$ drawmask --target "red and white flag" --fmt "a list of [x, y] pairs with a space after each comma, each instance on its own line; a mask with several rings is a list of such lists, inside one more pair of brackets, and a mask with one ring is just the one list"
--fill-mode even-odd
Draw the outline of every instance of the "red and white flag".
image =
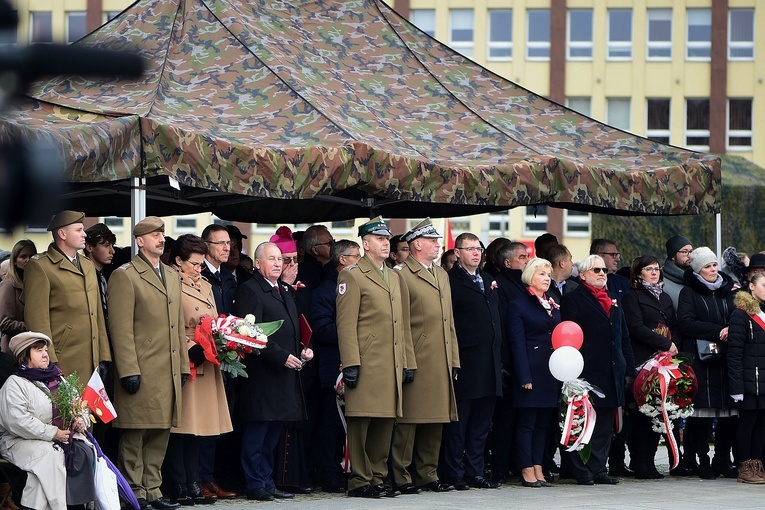
[[96, 369], [87, 384], [82, 396], [82, 400], [87, 402], [87, 404], [94, 414], [100, 418], [103, 423], [108, 423], [117, 417], [116, 411], [108, 396], [101, 378]]

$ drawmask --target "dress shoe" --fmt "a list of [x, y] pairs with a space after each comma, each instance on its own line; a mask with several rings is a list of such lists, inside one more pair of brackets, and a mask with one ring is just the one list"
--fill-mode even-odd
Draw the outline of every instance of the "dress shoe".
[[375, 499], [380, 499], [381, 495], [377, 490], [370, 485], [365, 485], [348, 491], [348, 497], [355, 497]]
[[185, 484], [179, 483], [181, 484], [174, 484], [170, 493], [170, 499], [173, 503], [177, 503], [183, 506], [193, 506], [195, 503], [191, 497], [189, 497]]
[[464, 479], [460, 478], [455, 478], [451, 483], [455, 488], [456, 490], [461, 491], [469, 490], [470, 486]]
[[526, 480], [522, 477], [520, 479], [522, 487], [535, 488], [537, 488], [542, 487], [541, 482], [537, 480], [535, 480], [531, 482]]
[[277, 486], [277, 488], [285, 492], [289, 492], [295, 494], [299, 494], [304, 495], [313, 493], [314, 489], [311, 487], [295, 487], [281, 486]]
[[379, 484], [372, 487], [383, 497], [396, 497], [401, 495], [400, 491], [392, 488], [392, 487], [385, 484]]
[[618, 464], [609, 468], [608, 475], [612, 477], [635, 477], [635, 471], [634, 471], [623, 464]]
[[188, 497], [196, 504], [211, 504], [215, 503], [216, 499], [208, 499], [203, 496], [200, 486], [198, 482], [188, 482], [186, 485]]
[[219, 499], [232, 499], [238, 495], [234, 492], [224, 490], [220, 487], [218, 483], [214, 482], [210, 482], [201, 484], [202, 489], [207, 489], [207, 491], [214, 495]]
[[593, 479], [589, 478], [585, 478], [581, 479], [577, 479], [577, 484], [580, 485], [590, 485], [590, 486], [595, 484], [595, 482]]
[[152, 510], [153, 508], [147, 501], [146, 499], [142, 498], [137, 498], [139, 505], [140, 510]]
[[161, 497], [153, 501], [149, 502], [153, 509], [158, 510], [171, 510], [179, 508], [181, 504], [171, 502], [163, 497]]
[[275, 487], [274, 487], [266, 489], [274, 496], [275, 499], [290, 499], [294, 498], [294, 494], [289, 492], [285, 492], [280, 490]]
[[495, 489], [499, 487], [499, 484], [495, 482], [491, 482], [482, 476], [475, 476], [473, 477], [467, 477], [466, 481], [470, 487], [476, 488]]
[[679, 466], [670, 470], [670, 476], [677, 476], [684, 477], [693, 476], [697, 474], [692, 468], [681, 465], [677, 465]]
[[423, 490], [429, 490], [433, 492], [446, 492], [454, 490], [454, 486], [439, 480], [434, 481], [419, 487]]
[[722, 476], [726, 478], [738, 478], [738, 470], [735, 466], [726, 464], [725, 462], [718, 462], [712, 461], [711, 468], [717, 476]]
[[605, 474], [602, 474], [595, 476], [593, 480], [595, 484], [614, 485], [619, 484], [619, 480], [617, 478], [613, 478]]
[[208, 500], [215, 501], [217, 501], [218, 497], [218, 496], [207, 487], [209, 485], [202, 483], [204, 484], [200, 484], [200, 489], [202, 497]]
[[397, 489], [403, 494], [411, 495], [415, 494], [419, 494], [423, 491], [421, 488], [417, 487], [411, 483], [405, 483], [405, 484], [397, 486]]
[[258, 488], [247, 492], [247, 497], [249, 500], [266, 501], [272, 501], [275, 499], [273, 494], [270, 493], [268, 489], [264, 488]]

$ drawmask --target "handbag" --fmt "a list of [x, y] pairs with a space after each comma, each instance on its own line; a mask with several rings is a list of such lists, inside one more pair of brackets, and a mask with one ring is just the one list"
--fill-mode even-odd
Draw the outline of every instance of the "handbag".
[[727, 344], [723, 342], [713, 340], [698, 339], [694, 340], [696, 344], [697, 358], [702, 364], [712, 365], [721, 363], [726, 360]]
[[120, 510], [120, 500], [117, 483], [117, 479], [115, 474], [109, 467], [103, 457], [97, 457], [95, 473], [95, 483], [96, 491], [95, 510]]

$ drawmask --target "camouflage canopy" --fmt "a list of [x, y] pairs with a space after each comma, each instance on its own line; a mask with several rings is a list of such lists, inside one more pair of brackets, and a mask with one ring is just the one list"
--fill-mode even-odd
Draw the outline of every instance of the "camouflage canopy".
[[[179, 214], [203, 207], [226, 219], [263, 222], [336, 220], [375, 214], [398, 217], [461, 215], [535, 204], [623, 214], [695, 214], [719, 211], [720, 158], [664, 145], [605, 125], [548, 100], [494, 74], [424, 34], [380, 0], [139, 0], [111, 21], [76, 44], [140, 52], [149, 67], [141, 82], [59, 77], [37, 85], [24, 105], [0, 118], [0, 136], [46, 137], [57, 142], [65, 160], [64, 181], [69, 182], [79, 208], [92, 215], [129, 214], [126, 179], [143, 176], [149, 180], [148, 214]], [[182, 184], [177, 192], [168, 187], [168, 176]]]

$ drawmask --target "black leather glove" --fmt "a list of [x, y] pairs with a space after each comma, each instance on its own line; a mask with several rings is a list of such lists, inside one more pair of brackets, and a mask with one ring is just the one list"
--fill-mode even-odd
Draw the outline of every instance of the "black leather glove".
[[189, 376], [189, 374], [181, 374], [181, 386], [183, 387], [185, 384]]
[[351, 366], [343, 369], [343, 379], [346, 386], [350, 388], [355, 388], [357, 384], [359, 373], [359, 366]]
[[413, 369], [404, 369], [403, 372], [403, 378], [402, 380], [403, 384], [409, 384], [413, 382], [415, 374], [415, 370]]
[[111, 362], [107, 361], [100, 361], [98, 367], [98, 372], [100, 377], [104, 383], [108, 383], [107, 382], [111, 376]]
[[454, 380], [455, 382], [458, 378], [458, 376], [460, 369], [459, 367], [452, 367], [451, 372], [453, 382]]
[[121, 384], [124, 390], [129, 394], [136, 394], [140, 387], [141, 375], [134, 375], [121, 378]]
[[206, 361], [204, 350], [199, 344], [194, 344], [188, 351], [188, 356], [190, 361], [196, 366], [200, 366]]

